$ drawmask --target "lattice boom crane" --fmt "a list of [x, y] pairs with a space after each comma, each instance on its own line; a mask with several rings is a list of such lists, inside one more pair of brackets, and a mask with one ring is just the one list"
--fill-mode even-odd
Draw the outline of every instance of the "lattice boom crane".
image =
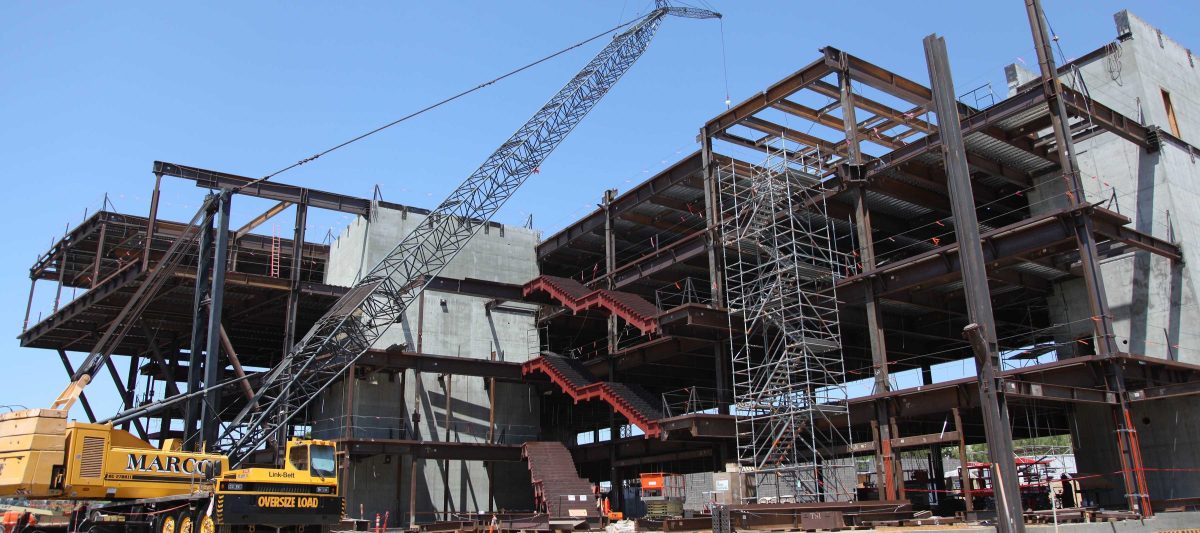
[[667, 15], [691, 18], [719, 18], [719, 13], [695, 8], [671, 6], [664, 0], [656, 0], [656, 9], [619, 34], [456, 189], [323, 316], [280, 363], [267, 372], [255, 396], [227, 426], [215, 448], [228, 452], [232, 465], [240, 465], [248, 455], [275, 436], [322, 391], [335, 381], [395, 323], [425, 287], [465, 246], [643, 53]]

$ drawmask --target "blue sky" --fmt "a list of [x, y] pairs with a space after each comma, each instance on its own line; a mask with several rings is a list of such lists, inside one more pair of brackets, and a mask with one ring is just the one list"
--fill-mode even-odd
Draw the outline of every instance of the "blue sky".
[[[47, 405], [67, 383], [54, 353], [20, 349], [17, 343], [29, 284], [28, 267], [66, 227], [99, 207], [106, 192], [119, 211], [145, 214], [152, 185], [151, 164], [155, 159], [259, 176], [636, 16], [652, 4], [647, 0], [512, 2], [414, 2], [92, 3], [0, 2], [0, 139], [1, 227], [6, 228], [6, 261], [0, 265], [0, 333], [10, 341], [0, 349], [9, 379], [0, 390], [0, 404]], [[708, 0], [723, 13], [728, 79], [722, 71], [721, 25], [714, 21], [669, 19], [643, 58], [498, 215], [501, 222], [519, 223], [532, 213], [537, 228], [551, 233], [595, 206], [605, 188], [627, 189], [694, 149], [698, 126], [725, 107], [726, 84], [735, 103], [817, 58], [817, 49], [829, 44], [922, 82], [927, 78], [920, 38], [934, 31], [946, 36], [959, 92], [990, 83], [999, 97], [1004, 94], [1003, 66], [1016, 61], [1036, 66], [1023, 2], [740, 2]], [[601, 40], [280, 177], [282, 181], [366, 197], [378, 184], [386, 200], [431, 208], [604, 45]], [[1116, 37], [1111, 15], [1126, 6], [1183, 44], [1197, 43], [1197, 10], [1192, 2], [1046, 1], [1047, 13], [1068, 58], [1086, 53]], [[163, 217], [186, 220], [195, 211], [203, 192], [186, 183], [168, 180], [163, 195]], [[341, 231], [350, 218], [334, 214], [310, 214], [310, 239]], [[88, 389], [100, 414], [115, 413], [118, 401], [106, 376]], [[268, 206], [265, 202], [239, 198], [234, 209], [236, 225]], [[49, 313], [53, 287], [41, 283], [33, 315]]]

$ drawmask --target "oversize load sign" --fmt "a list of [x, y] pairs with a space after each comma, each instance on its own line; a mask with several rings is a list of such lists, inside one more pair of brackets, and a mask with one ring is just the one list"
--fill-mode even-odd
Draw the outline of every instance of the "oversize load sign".
[[257, 498], [257, 506], [261, 508], [317, 508], [319, 505], [319, 498], [314, 497], [276, 496], [261, 496]]

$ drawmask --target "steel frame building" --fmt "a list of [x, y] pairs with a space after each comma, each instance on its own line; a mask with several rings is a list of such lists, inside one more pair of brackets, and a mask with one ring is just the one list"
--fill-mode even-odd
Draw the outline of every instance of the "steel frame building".
[[[398, 349], [374, 351], [349, 372], [432, 372], [525, 384], [540, 392], [541, 440], [567, 443], [581, 476], [596, 482], [632, 480], [639, 471], [713, 472], [737, 462], [753, 471], [807, 471], [785, 484], [758, 482], [744, 496], [749, 501], [847, 500], [854, 491], [814, 488], [817, 481], [856, 483], [833, 467], [870, 456], [881, 501], [908, 498], [902, 453], [955, 447], [965, 465], [968, 445], [986, 442], [977, 378], [934, 381], [934, 366], [974, 357], [961, 332], [969, 323], [940, 121], [933, 116], [934, 92], [922, 84], [830, 46], [812, 62], [701, 125], [699, 149], [622, 194], [604, 190], [600, 208], [546, 238], [535, 248], [540, 275], [522, 286], [465, 279], [435, 279], [438, 290], [488, 297], [490, 307], [513, 301], [541, 304], [536, 351], [524, 363]], [[1157, 488], [1177, 485], [1166, 471], [1181, 466], [1169, 457], [1143, 457], [1138, 433], [1155, 431], [1137, 421], [1149, 408], [1200, 394], [1200, 359], [1179, 356], [1180, 324], [1169, 324], [1166, 353], [1136, 353], [1120, 341], [1112, 323], [1136, 315], [1137, 308], [1112, 309], [1104, 291], [1112, 275], [1089, 267], [1133, 255], [1166, 263], [1168, 276], [1186, 276], [1179, 236], [1133, 219], [1092, 188], [1082, 200], [1060, 185], [1063, 161], [1054, 133], [1054, 107], [1062, 103], [1073, 143], [1120, 143], [1142, 157], [1194, 157], [1199, 150], [1175, 131], [1118, 111], [1076, 84], [1014, 83], [1013, 94], [988, 106], [958, 102], [962, 143], [979, 229], [999, 352], [1016, 367], [997, 369], [1014, 439], [1059, 435], [1080, 435], [1079, 418], [1104, 426], [1112, 453], [1111, 487], [1098, 491], [1098, 502], [1122, 504], [1144, 515], [1200, 496]], [[373, 210], [414, 208], [265, 181], [238, 191], [280, 203], [231, 235], [225, 297], [229, 325], [224, 352], [250, 369], [268, 367], [345, 289], [323, 283], [329, 248], [304, 241], [307, 208], [327, 209], [369, 217]], [[157, 219], [157, 193], [148, 218], [101, 211], [67, 233], [31, 267], [31, 279], [85, 292], [38, 320], [27, 318], [20, 345], [57, 350], [70, 374], [68, 351], [87, 351], [184, 225]], [[130, 358], [124, 375], [110, 360], [107, 367], [128, 409], [154, 391], [178, 394], [186, 376], [189, 338], [195, 267], [192, 259], [114, 352]], [[417, 438], [357, 439], [350, 425], [340, 437], [347, 457], [390, 455], [433, 460], [521, 461], [521, 446], [489, 437], [488, 443], [425, 442]], [[172, 175], [211, 190], [245, 185], [248, 177], [156, 162], [156, 180]], [[125, 425], [147, 440], [175, 436], [182, 411], [173, 409], [130, 420]], [[296, 220], [293, 239], [277, 241], [253, 233], [255, 226], [293, 206]], [[1107, 45], [1057, 69], [1065, 80], [1113, 56], [1115, 48]], [[397, 492], [395, 509], [415, 521], [415, 491]], [[893, 376], [912, 369], [921, 372], [921, 385], [900, 388]], [[822, 371], [805, 375], [796, 366], [823, 361]], [[746, 428], [783, 412], [787, 422]], [[1083, 294], [1066, 316], [1058, 302]], [[237, 406], [242, 392], [229, 389], [223, 402]], [[492, 401], [486, 412], [506, 409]]]

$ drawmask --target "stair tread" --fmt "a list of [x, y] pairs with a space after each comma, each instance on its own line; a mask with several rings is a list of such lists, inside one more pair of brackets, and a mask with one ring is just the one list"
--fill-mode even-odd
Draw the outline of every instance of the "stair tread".
[[540, 488], [539, 495], [543, 498], [547, 510], [552, 518], [570, 516], [570, 510], [583, 510], [590, 516], [596, 516], [595, 505], [592, 484], [579, 476], [570, 453], [563, 443], [555, 441], [534, 441], [523, 444], [528, 467], [534, 484]]

